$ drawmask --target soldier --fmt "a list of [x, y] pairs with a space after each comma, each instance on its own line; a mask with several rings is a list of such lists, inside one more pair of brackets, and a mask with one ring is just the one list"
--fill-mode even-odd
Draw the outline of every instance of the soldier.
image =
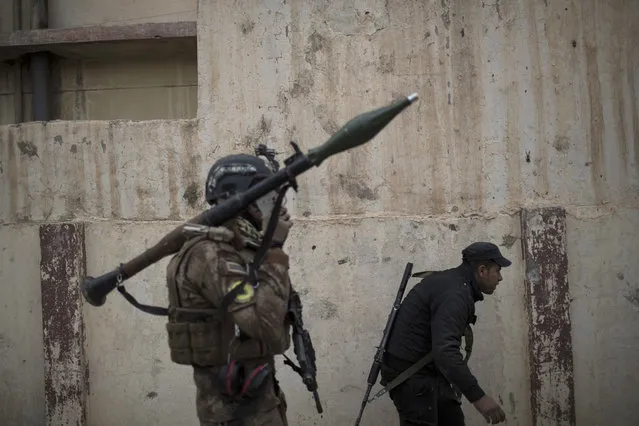
[[[401, 425], [440, 425], [453, 426], [464, 425], [464, 416], [461, 407], [461, 394], [468, 399], [490, 424], [505, 422], [505, 413], [497, 403], [485, 393], [468, 367], [460, 352], [461, 337], [470, 330], [470, 325], [475, 323], [475, 302], [483, 300], [485, 294], [492, 295], [502, 278], [500, 268], [511, 266], [511, 261], [502, 256], [497, 246], [487, 242], [475, 242], [462, 250], [462, 264], [455, 268], [429, 274], [411, 290], [401, 304], [388, 344], [381, 373], [384, 386], [429, 353], [433, 361], [391, 390], [389, 394], [399, 414]], [[466, 346], [470, 335], [466, 334]]]
[[[286, 426], [286, 402], [275, 376], [274, 355], [284, 353], [290, 346], [290, 326], [287, 315], [289, 297], [292, 290], [288, 274], [289, 258], [282, 248], [292, 224], [289, 216], [283, 207], [269, 247], [265, 247], [263, 262], [254, 276], [249, 267], [260, 254], [263, 232], [274, 208], [274, 198], [272, 194], [261, 198], [241, 214], [219, 227], [209, 228], [188, 240], [181, 249], [170, 261], [167, 268], [167, 283], [169, 294], [169, 320], [167, 327], [172, 361], [193, 367], [196, 389], [196, 407], [200, 425], [250, 426], [255, 425]], [[262, 179], [271, 175], [274, 171], [259, 157], [237, 153], [218, 160], [210, 169], [206, 185], [206, 199], [210, 206], [236, 193], [245, 191]]]

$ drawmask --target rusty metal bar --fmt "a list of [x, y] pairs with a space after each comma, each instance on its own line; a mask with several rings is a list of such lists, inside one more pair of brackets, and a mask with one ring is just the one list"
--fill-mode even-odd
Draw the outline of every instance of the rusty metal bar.
[[191, 39], [195, 40], [197, 34], [196, 21], [187, 21], [183, 22], [148, 23], [125, 25], [102, 25], [54, 29], [37, 29], [0, 33], [0, 60], [13, 59], [27, 53], [39, 52], [44, 50], [51, 51], [62, 49], [66, 46], [91, 45], [99, 43], [117, 43], [139, 41], [145, 41], [162, 44], [174, 40]]
[[568, 279], [568, 265], [566, 249], [566, 228], [565, 211], [561, 208], [554, 208], [523, 209], [521, 215], [523, 256], [525, 267], [526, 301], [529, 314], [529, 344], [531, 399], [533, 425], [576, 425], [575, 409], [570, 309], [570, 295]]
[[85, 336], [80, 288], [80, 282], [85, 277], [86, 263], [84, 240], [84, 225], [79, 223], [65, 223], [40, 225], [42, 310], [44, 343], [46, 425], [72, 424], [81, 426], [86, 424], [86, 408], [88, 389], [88, 368], [84, 348]]

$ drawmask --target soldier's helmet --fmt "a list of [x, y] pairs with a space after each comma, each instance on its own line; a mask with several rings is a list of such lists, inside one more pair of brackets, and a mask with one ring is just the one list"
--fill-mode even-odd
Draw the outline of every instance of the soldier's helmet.
[[211, 167], [208, 174], [206, 182], [205, 195], [206, 201], [211, 205], [215, 203], [221, 198], [229, 197], [235, 194], [244, 192], [254, 185], [258, 182], [272, 175], [273, 171], [261, 157], [245, 154], [233, 154], [222, 158], [215, 162]]

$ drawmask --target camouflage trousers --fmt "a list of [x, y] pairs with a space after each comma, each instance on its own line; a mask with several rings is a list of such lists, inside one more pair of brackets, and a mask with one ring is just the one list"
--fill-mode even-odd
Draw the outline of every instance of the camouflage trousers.
[[272, 408], [255, 412], [251, 412], [250, 407], [248, 413], [240, 419], [236, 419], [224, 422], [218, 422], [206, 420], [200, 420], [200, 426], [288, 426], [287, 415], [287, 405], [286, 398], [282, 390], [276, 384], [276, 393], [279, 404]]
[[286, 415], [286, 406], [281, 405], [265, 412], [261, 412], [250, 415], [240, 420], [235, 420], [228, 422], [216, 423], [206, 422], [200, 423], [200, 426], [288, 426]]
[[288, 426], [286, 415], [287, 409], [286, 398], [275, 376], [275, 370], [272, 360], [270, 362], [273, 373], [266, 379], [259, 396], [253, 399], [238, 401], [229, 400], [223, 396], [218, 377], [219, 377], [220, 367], [204, 368], [194, 368], [194, 377], [197, 389], [196, 405], [200, 426]]

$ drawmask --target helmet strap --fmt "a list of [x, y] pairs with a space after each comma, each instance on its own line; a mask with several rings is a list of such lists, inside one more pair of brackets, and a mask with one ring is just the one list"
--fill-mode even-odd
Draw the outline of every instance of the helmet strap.
[[275, 229], [279, 220], [279, 214], [281, 209], [281, 205], [286, 192], [290, 186], [290, 184], [286, 184], [278, 191], [278, 195], [273, 209], [260, 247], [255, 257], [253, 262], [249, 267], [249, 275], [252, 275], [255, 280], [257, 277], [257, 271], [264, 259], [269, 248], [271, 248], [271, 243]]

